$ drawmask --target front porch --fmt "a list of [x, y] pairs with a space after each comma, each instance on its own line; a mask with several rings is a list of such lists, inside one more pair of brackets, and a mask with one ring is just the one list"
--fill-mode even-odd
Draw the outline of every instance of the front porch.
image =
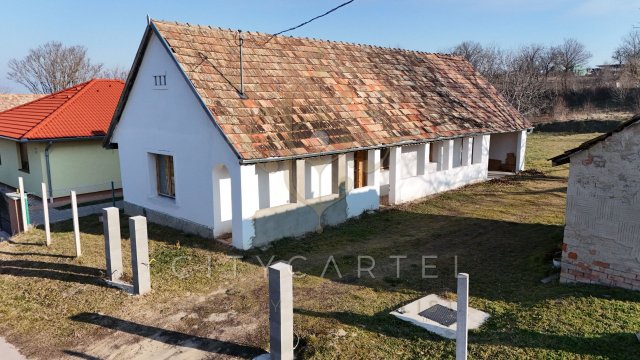
[[[227, 237], [230, 232], [233, 246], [242, 249], [265, 245], [281, 238], [299, 236], [344, 222], [365, 212], [379, 209], [381, 202], [396, 205], [487, 179], [492, 135], [479, 135], [411, 145], [356, 151], [344, 154], [319, 156], [293, 160], [266, 162], [238, 166], [230, 171], [223, 165], [216, 166], [213, 171], [214, 191], [214, 237]], [[527, 134], [514, 135], [516, 139]]]

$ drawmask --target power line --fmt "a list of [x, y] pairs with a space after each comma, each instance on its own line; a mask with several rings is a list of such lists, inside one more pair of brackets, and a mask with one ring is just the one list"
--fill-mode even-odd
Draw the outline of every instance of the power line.
[[296, 26], [287, 29], [276, 33], [272, 35], [262, 44], [260, 45], [264, 45], [266, 44], [270, 41], [276, 36], [299, 28], [312, 22], [313, 21], [323, 17], [349, 4], [353, 2], [355, 0], [349, 0], [333, 8], [322, 14], [315, 17]]

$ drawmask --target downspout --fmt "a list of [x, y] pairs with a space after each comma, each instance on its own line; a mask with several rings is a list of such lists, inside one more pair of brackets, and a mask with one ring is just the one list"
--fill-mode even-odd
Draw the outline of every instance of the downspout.
[[45, 158], [47, 177], [48, 189], [49, 195], [48, 193], [49, 198], [51, 201], [53, 200], [52, 185], [51, 173], [50, 160], [49, 150], [53, 144], [53, 143], [54, 142], [50, 141], [49, 142], [45, 148]]

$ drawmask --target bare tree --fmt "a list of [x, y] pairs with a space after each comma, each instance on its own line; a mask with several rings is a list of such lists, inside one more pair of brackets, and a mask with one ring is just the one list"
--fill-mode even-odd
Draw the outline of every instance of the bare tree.
[[562, 70], [562, 83], [564, 92], [566, 92], [568, 88], [568, 80], [580, 67], [584, 67], [592, 56], [592, 54], [586, 49], [585, 45], [572, 38], [565, 39], [563, 43], [555, 47], [554, 48], [557, 66]]
[[109, 68], [102, 71], [100, 75], [101, 77], [109, 79], [113, 79], [126, 80], [128, 76], [129, 72], [129, 70], [120, 66], [114, 66], [116, 67]]
[[631, 83], [636, 83], [640, 81], [640, 31], [634, 30], [625, 36], [622, 40], [622, 42], [614, 52], [612, 57], [618, 64], [623, 66], [623, 70], [621, 76]]
[[30, 50], [27, 56], [21, 59], [11, 59], [8, 64], [9, 68], [8, 78], [22, 84], [33, 93], [52, 93], [89, 80], [99, 75], [102, 69], [102, 64], [92, 64], [87, 55], [87, 49], [83, 46], [72, 46], [66, 47], [62, 43], [53, 41]]
[[502, 57], [501, 50], [494, 46], [483, 46], [479, 43], [470, 41], [466, 41], [459, 44], [450, 50], [453, 55], [457, 55], [462, 57], [469, 61], [474, 68], [489, 80], [500, 72]]

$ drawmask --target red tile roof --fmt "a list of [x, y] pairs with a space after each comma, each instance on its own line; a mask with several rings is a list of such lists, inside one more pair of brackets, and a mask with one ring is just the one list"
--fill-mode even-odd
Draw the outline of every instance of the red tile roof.
[[119, 80], [95, 79], [43, 97], [31, 102], [0, 112], [0, 136], [20, 140], [24, 139], [35, 140], [65, 138], [99, 137], [105, 135], [125, 84]]
[[46, 95], [41, 94], [16, 94], [0, 93], [0, 112], [26, 103], [35, 100]]
[[[270, 35], [252, 32], [244, 33], [244, 89], [247, 99], [239, 97], [239, 45], [237, 31], [154, 20], [150, 25], [151, 30], [163, 38], [215, 121], [243, 162], [271, 158], [299, 157], [328, 152], [343, 152], [351, 149], [386, 146], [478, 134], [519, 131], [531, 127], [530, 123], [516, 110], [464, 59], [452, 56], [311, 39], [277, 36], [266, 42]], [[114, 123], [120, 118], [117, 112]]]

